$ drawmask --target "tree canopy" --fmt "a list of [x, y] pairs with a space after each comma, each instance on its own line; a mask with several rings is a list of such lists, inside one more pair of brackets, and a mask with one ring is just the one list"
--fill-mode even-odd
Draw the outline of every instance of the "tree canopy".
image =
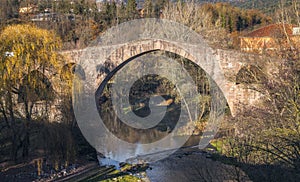
[[[29, 74], [32, 70], [37, 69], [43, 72], [49, 71], [50, 68], [58, 66], [59, 62], [57, 58], [58, 55], [55, 51], [61, 46], [61, 42], [59, 38], [52, 32], [47, 30], [40, 29], [32, 25], [12, 25], [5, 28], [2, 32], [0, 36], [0, 54], [2, 58], [1, 68], [2, 78], [1, 76], [2, 81], [9, 80], [19, 83], [20, 79], [25, 75]], [[8, 56], [4, 53], [12, 53]]]
[[[1, 116], [4, 120], [7, 126], [11, 130], [12, 156], [15, 160], [18, 155], [18, 150], [22, 149], [23, 158], [24, 157], [28, 156], [29, 146], [29, 124], [32, 120], [33, 109], [36, 101], [43, 98], [48, 100], [48, 98], [54, 94], [50, 90], [51, 84], [48, 80], [45, 75], [52, 76], [57, 68], [60, 64], [60, 60], [56, 51], [61, 45], [61, 40], [53, 32], [35, 27], [34, 25], [15, 25], [7, 26], [0, 34], [0, 85], [0, 110]], [[22, 132], [18, 131], [19, 125], [15, 122], [19, 119], [21, 119], [25, 122], [22, 122], [23, 127]], [[19, 97], [22, 103], [21, 108], [16, 106]], [[45, 112], [43, 108], [41, 112]]]

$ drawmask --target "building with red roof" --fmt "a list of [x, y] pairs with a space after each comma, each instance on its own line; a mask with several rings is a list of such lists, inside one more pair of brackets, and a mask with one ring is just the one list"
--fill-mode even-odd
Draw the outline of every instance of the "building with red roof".
[[242, 51], [251, 52], [261, 53], [273, 51], [290, 48], [292, 47], [299, 46], [300, 40], [300, 28], [295, 26], [296, 25], [288, 24], [283, 24], [279, 23], [277, 24], [273, 24], [260, 28], [249, 33], [242, 37], [240, 37], [240, 47]]

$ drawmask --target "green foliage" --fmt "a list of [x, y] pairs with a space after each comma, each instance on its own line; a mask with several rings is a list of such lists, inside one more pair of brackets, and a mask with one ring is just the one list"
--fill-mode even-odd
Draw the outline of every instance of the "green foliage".
[[[59, 38], [52, 32], [35, 27], [31, 25], [12, 25], [7, 27], [0, 33], [0, 53], [1, 57], [0, 68], [0, 112], [8, 128], [11, 132], [12, 154], [12, 158], [16, 160], [20, 147], [23, 151], [23, 157], [28, 156], [30, 139], [29, 135], [29, 125], [32, 121], [33, 109], [37, 101], [41, 99], [46, 99], [45, 107], [39, 111], [46, 117], [47, 115], [48, 102], [53, 99], [53, 92], [51, 92], [51, 84], [45, 75], [52, 76], [59, 66], [60, 64], [56, 50], [60, 48], [61, 42]], [[17, 118], [23, 118], [23, 131], [18, 131], [16, 122]], [[23, 104], [17, 106], [17, 101], [18, 95], [20, 100]]]
[[138, 17], [138, 13], [137, 8], [136, 0], [128, 0], [127, 2], [126, 11], [126, 15], [128, 20], [136, 19]]
[[161, 14], [166, 5], [167, 5], [168, 1], [169, 0], [155, 0], [153, 4], [154, 17], [159, 18], [161, 17]]
[[[140, 181], [140, 179], [136, 177], [130, 175], [127, 175], [117, 178], [117, 181], [122, 182], [136, 182]], [[107, 179], [109, 180], [105, 180], [102, 182], [112, 182], [116, 180], [111, 179]]]
[[100, 19], [101, 26], [102, 24], [102, 29], [108, 29], [108, 28], [117, 24], [117, 9], [116, 4], [115, 2], [111, 3], [105, 2], [100, 13], [101, 21]]
[[153, 7], [152, 0], [145, 0], [144, 5], [144, 17], [149, 18], [153, 16], [154, 10], [153, 12]]
[[229, 4], [225, 3], [218, 3], [214, 5], [208, 4], [204, 5], [203, 9], [204, 8], [209, 11], [206, 13], [212, 13], [213, 15], [212, 22], [219, 22], [221, 26], [221, 27], [226, 29], [230, 32], [239, 31], [252, 27], [258, 24], [265, 24], [271, 21], [271, 18], [265, 15], [257, 10], [245, 10], [234, 7]]
[[[19, 94], [24, 102], [32, 101], [38, 97], [43, 98], [47, 98], [47, 94], [50, 90], [51, 84], [44, 75], [57, 69], [60, 64], [56, 50], [60, 47], [61, 43], [60, 39], [51, 32], [43, 30], [31, 25], [13, 25], [5, 28], [2, 32], [0, 36], [1, 48], [0, 46], [1, 63], [0, 68], [1, 78], [1, 88], [9, 92], [13, 91]], [[7, 52], [11, 52], [11, 55], [7, 56]], [[48, 95], [51, 99], [53, 96]]]
[[44, 75], [40, 72], [36, 70], [34, 70], [27, 75], [23, 78], [21, 83], [22, 83], [19, 87], [18, 102], [26, 102], [26, 100], [33, 102], [42, 101], [42, 100], [53, 101], [55, 97], [54, 91], [51, 83], [49, 79]]
[[285, 1], [279, 0], [247, 0], [243, 1], [237, 1], [232, 3], [233, 5], [246, 9], [255, 9], [260, 10], [265, 13], [270, 14], [274, 13], [277, 8], [278, 10], [279, 5], [281, 1], [284, 2], [285, 6], [287, 6], [291, 4], [292, 0], [283, 0]]
[[[98, 174], [100, 175], [94, 176], [95, 177], [85, 179], [85, 181], [90, 182], [100, 182], [98, 181], [105, 182], [111, 182], [115, 181], [122, 182], [136, 182], [140, 181], [140, 179], [134, 176], [130, 175], [123, 175], [119, 177], [114, 177], [117, 179], [112, 178], [103, 180], [103, 174]], [[114, 173], [117, 175], [118, 171], [114, 171], [111, 173], [107, 175], [110, 175]]]
[[[30, 25], [13, 25], [5, 28], [2, 32], [0, 36], [1, 47], [0, 48], [0, 54], [2, 59], [1, 68], [2, 78], [6, 83], [5, 79], [11, 81], [15, 84], [20, 82], [23, 77], [28, 74], [33, 70], [38, 69], [43, 72], [50, 68], [55, 68], [59, 65], [59, 61], [57, 57], [57, 53], [55, 51], [60, 47], [61, 43], [60, 39], [53, 34], [53, 33], [46, 30], [38, 29], [37, 27]], [[12, 52], [14, 56], [5, 56], [5, 52]]]
[[211, 141], [210, 144], [214, 147], [216, 148], [217, 152], [222, 153], [222, 151], [223, 141], [221, 140], [213, 140], [215, 141]]
[[176, 3], [168, 3], [165, 7], [162, 12], [162, 17], [167, 19], [181, 23], [189, 27], [195, 31], [201, 34], [208, 41], [212, 47], [232, 48], [238, 43], [237, 38], [239, 36], [239, 32], [244, 30], [253, 28], [254, 26], [266, 24], [270, 22], [271, 18], [267, 16], [256, 10], [243, 10], [239, 8], [234, 7], [227, 3], [221, 3], [211, 4], [207, 3], [203, 4], [189, 3], [182, 3], [180, 0]]
[[195, 2], [201, 3], [205, 3], [210, 2], [208, 3], [224, 2], [229, 3], [233, 6], [235, 6], [244, 9], [254, 9], [259, 10], [270, 15], [272, 15], [278, 8], [280, 3], [283, 2], [284, 4], [284, 6], [289, 6], [293, 0], [198, 0]]

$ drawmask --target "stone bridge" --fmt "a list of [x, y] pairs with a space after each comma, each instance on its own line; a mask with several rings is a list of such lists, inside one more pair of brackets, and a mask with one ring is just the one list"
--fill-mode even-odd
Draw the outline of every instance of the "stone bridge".
[[[133, 59], [147, 53], [160, 50], [174, 53], [187, 59], [195, 63], [199, 66], [212, 78], [222, 91], [226, 99], [232, 115], [235, 116], [241, 106], [253, 105], [258, 104], [262, 95], [258, 92], [251, 89], [249, 85], [245, 84], [237, 84], [236, 80], [241, 69], [252, 66], [260, 67], [265, 74], [272, 74], [277, 71], [274, 68], [274, 63], [278, 61], [271, 58], [260, 55], [239, 52], [235, 50], [224, 50], [218, 49], [214, 50], [208, 47], [175, 42], [158, 39], [146, 39], [144, 40], [134, 41], [127, 43], [123, 43], [106, 47], [96, 46], [83, 50], [77, 50], [62, 52], [68, 63], [79, 64], [84, 71], [84, 75], [88, 73], [94, 82], [95, 83], [89, 83], [94, 86], [93, 90], [96, 91], [102, 82], [112, 77], [112, 75], [116, 73], [119, 68]], [[104, 72], [99, 72], [99, 67], [103, 70], [107, 70]], [[91, 67], [90, 65], [97, 65]]]
[[[144, 138], [149, 138], [148, 134], [152, 135], [155, 129], [149, 129], [137, 127], [128, 127], [128, 125], [123, 125], [115, 124], [124, 132], [130, 131], [136, 140], [123, 140], [109, 130], [99, 115], [96, 104], [98, 98], [94, 98], [102, 89], [112, 76], [118, 74], [119, 69], [139, 57], [154, 51], [163, 51], [170, 52], [187, 59], [193, 62], [204, 70], [209, 78], [212, 79], [223, 93], [232, 114], [234, 117], [239, 112], [240, 106], [251, 105], [258, 105], [263, 95], [251, 89], [258, 82], [250, 82], [250, 85], [239, 78], [243, 75], [242, 72], [252, 69], [254, 74], [259, 71], [264, 75], [272, 75], [276, 70], [274, 65], [278, 61], [258, 55], [242, 53], [234, 50], [227, 50], [213, 49], [207, 44], [203, 38], [189, 28], [175, 22], [171, 22], [167, 20], [147, 19], [140, 19], [133, 21], [124, 23], [110, 29], [94, 42], [87, 48], [83, 50], [76, 50], [63, 53], [65, 56], [69, 65], [77, 65], [75, 73], [81, 75], [83, 86], [83, 92], [73, 94], [75, 98], [73, 102], [75, 116], [82, 133], [90, 144], [95, 147], [97, 151], [107, 156], [119, 161], [148, 153], [155, 153], [161, 150], [172, 151], [172, 149], [181, 147], [187, 140], [190, 133], [186, 133], [186, 137], [183, 140], [175, 141], [173, 136], [180, 135], [180, 130], [189, 132], [190, 124], [198, 113], [187, 111], [187, 117], [184, 116], [184, 120], [189, 122], [177, 124], [171, 133], [164, 135], [161, 139], [149, 142], [139, 142]], [[199, 143], [199, 146], [206, 146], [211, 138], [207, 137], [203, 137]], [[215, 128], [206, 127], [205, 132], [214, 132]], [[118, 117], [121, 110], [114, 110]], [[183, 102], [191, 108], [196, 105], [190, 105]], [[142, 145], [144, 151], [138, 151]], [[124, 102], [126, 107], [130, 104]], [[216, 113], [212, 112], [216, 116], [219, 112]], [[172, 65], [168, 69], [172, 70]], [[130, 118], [130, 122], [135, 121]], [[195, 97], [190, 97], [194, 100]], [[213, 107], [215, 102], [212, 102]]]
[[240, 106], [251, 105], [257, 104], [262, 96], [261, 94], [251, 89], [251, 85], [245, 84], [237, 84], [237, 80], [242, 75], [240, 71], [256, 68], [263, 74], [267, 75], [271, 75], [277, 70], [275, 65], [281, 61], [259, 55], [239, 52], [235, 50], [228, 50], [212, 49], [200, 35], [194, 32], [190, 28], [177, 23], [162, 19], [140, 19], [121, 24], [110, 29], [91, 44], [88, 48], [81, 50], [68, 51], [63, 53], [66, 57], [67, 61], [72, 64], [77, 64], [85, 78], [85, 88], [90, 89], [90, 94], [94, 93], [118, 71], [122, 67], [135, 58], [154, 51], [166, 51], [176, 54], [193, 62], [203, 69], [206, 73], [218, 86], [225, 96], [228, 105], [233, 116], [239, 111]]

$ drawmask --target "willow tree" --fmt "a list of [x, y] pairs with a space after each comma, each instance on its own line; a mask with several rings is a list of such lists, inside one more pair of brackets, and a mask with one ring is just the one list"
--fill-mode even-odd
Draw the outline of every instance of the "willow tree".
[[9, 130], [10, 128], [12, 140], [12, 155], [13, 159], [17, 158], [19, 149], [22, 149], [22, 153], [23, 157], [28, 156], [29, 146], [29, 125], [32, 120], [33, 109], [36, 103], [41, 100], [46, 101], [46, 102], [53, 98], [53, 93], [48, 91], [53, 89], [48, 77], [54, 74], [60, 64], [60, 60], [56, 50], [60, 48], [61, 44], [61, 40], [52, 32], [38, 28], [32, 25], [12, 25], [5, 28], [0, 35], [0, 54], [1, 58], [0, 67], [0, 111]]
[[85, 78], [85, 74], [84, 71], [80, 65], [76, 65], [75, 63], [69, 63], [65, 65], [64, 65], [60, 71], [60, 77], [61, 83], [60, 87], [62, 91], [61, 92], [60, 97], [62, 101], [59, 108], [62, 115], [62, 119], [61, 121], [72, 129], [74, 129], [74, 128], [76, 121], [73, 109], [73, 103], [77, 99], [73, 100], [72, 98], [77, 97], [79, 96], [75, 93], [82, 93], [83, 91], [83, 87], [82, 82]]

